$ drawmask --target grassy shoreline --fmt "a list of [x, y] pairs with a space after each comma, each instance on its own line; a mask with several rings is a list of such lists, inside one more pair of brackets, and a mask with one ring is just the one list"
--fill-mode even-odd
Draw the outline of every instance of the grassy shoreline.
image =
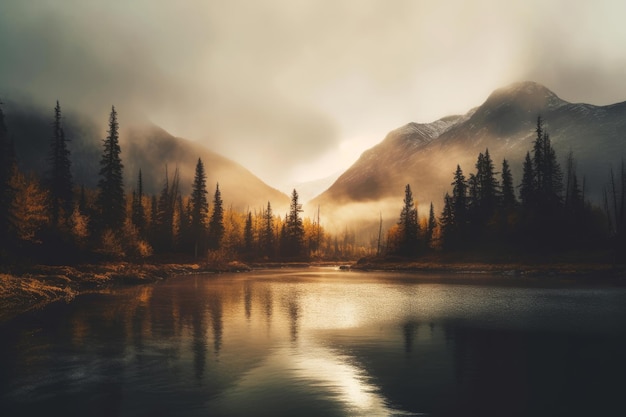
[[250, 266], [237, 262], [220, 265], [211, 265], [196, 263], [150, 263], [114, 262], [68, 266], [56, 266], [34, 265], [20, 267], [15, 266], [0, 273], [0, 323], [8, 321], [22, 313], [43, 308], [53, 302], [62, 301], [68, 302], [81, 293], [126, 285], [148, 284], [177, 275], [200, 273], [243, 272], [253, 269], [294, 268], [305, 268], [311, 266], [343, 265], [345, 269], [367, 272], [383, 271], [388, 272], [416, 273], [410, 278], [421, 282], [548, 286], [604, 285], [626, 287], [626, 265], [614, 265], [599, 263], [501, 263], [388, 260], [367, 258], [356, 262], [342, 262], [255, 263]]
[[155, 282], [176, 275], [201, 273], [237, 272], [251, 270], [245, 265], [237, 262], [216, 266], [212, 266], [195, 263], [146, 263], [138, 264], [126, 262], [108, 262], [97, 264], [86, 264], [71, 266], [50, 266], [44, 265], [14, 266], [9, 270], [0, 273], [0, 323], [7, 321], [25, 312], [42, 308], [56, 301], [64, 301], [69, 302], [79, 294], [89, 291], [96, 291], [116, 286], [146, 284]]

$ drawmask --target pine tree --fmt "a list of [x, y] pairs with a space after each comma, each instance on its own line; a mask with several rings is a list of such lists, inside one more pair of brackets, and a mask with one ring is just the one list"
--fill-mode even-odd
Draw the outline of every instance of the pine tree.
[[179, 173], [177, 168], [170, 185], [168, 171], [166, 165], [165, 180], [164, 185], [158, 199], [156, 209], [156, 221], [155, 234], [153, 244], [155, 248], [162, 252], [167, 251], [171, 251], [174, 247], [175, 240], [174, 227], [174, 216], [176, 208], [176, 204], [179, 193]]
[[300, 218], [300, 214], [303, 210], [301, 205], [298, 201], [299, 197], [297, 191], [293, 189], [290, 207], [285, 223], [285, 232], [283, 250], [283, 255], [290, 257], [298, 257], [303, 255], [304, 243], [304, 229], [302, 219]]
[[427, 247], [431, 247], [433, 242], [434, 232], [437, 226], [437, 221], [435, 215], [433, 203], [431, 201], [430, 206], [429, 215], [426, 232], [425, 237], [425, 242]]
[[441, 215], [439, 222], [440, 223], [441, 237], [443, 243], [443, 247], [447, 249], [454, 246], [454, 240], [456, 231], [455, 216], [454, 217], [453, 198], [446, 192], [444, 199], [444, 208]]
[[57, 101], [54, 111], [54, 119], [52, 124], [53, 132], [50, 149], [50, 157], [49, 190], [51, 220], [54, 225], [58, 226], [60, 222], [68, 218], [72, 212], [73, 202], [73, 189], [71, 171], [70, 152], [67, 147], [67, 143], [62, 125], [62, 116], [59, 101]]
[[487, 148], [478, 169], [479, 174], [478, 178], [480, 186], [480, 201], [481, 211], [485, 220], [487, 220], [494, 214], [497, 204], [497, 197], [499, 186], [498, 182], [495, 176], [494, 165], [489, 153]]
[[260, 251], [262, 255], [271, 258], [274, 254], [274, 248], [275, 242], [274, 235], [273, 214], [270, 202], [268, 200], [267, 209], [263, 213], [263, 225], [261, 230], [260, 243]]
[[101, 221], [101, 229], [109, 228], [114, 231], [121, 230], [125, 219], [125, 198], [123, 186], [123, 167], [120, 155], [121, 151], [118, 132], [119, 128], [115, 107], [113, 106], [110, 114], [108, 136], [103, 142], [103, 152], [101, 160], [100, 179], [98, 183], [98, 187], [99, 191], [97, 199], [97, 206], [100, 213]]
[[246, 218], [244, 229], [244, 252], [247, 254], [251, 254], [253, 250], [254, 244], [254, 234], [252, 216], [252, 212], [248, 211]]
[[502, 164], [502, 171], [501, 175], [502, 181], [501, 195], [500, 202], [502, 207], [506, 209], [511, 209], [515, 207], [517, 203], [514, 190], [513, 179], [508, 162], [505, 158]]
[[454, 176], [454, 180], [451, 185], [453, 185], [452, 204], [452, 209], [454, 214], [455, 224], [456, 228], [460, 231], [465, 227], [467, 220], [467, 211], [468, 207], [467, 194], [467, 190], [468, 186], [465, 180], [462, 170], [458, 164]]
[[204, 243], [207, 231], [207, 221], [209, 208], [207, 199], [206, 176], [203, 163], [199, 157], [196, 167], [194, 179], [192, 187], [191, 204], [191, 225], [192, 237], [194, 244], [194, 253], [197, 258], [198, 251], [204, 250]]
[[398, 251], [402, 254], [408, 256], [414, 255], [417, 247], [418, 239], [418, 217], [417, 210], [415, 206], [410, 186], [408, 183], [405, 187], [405, 196], [403, 202], [403, 206], [398, 223], [400, 236], [399, 237], [400, 239]]
[[557, 161], [555, 149], [552, 147], [549, 133], [544, 130], [542, 117], [538, 116], [536, 132], [537, 136], [533, 144], [533, 166], [536, 202], [543, 215], [550, 216], [554, 216], [556, 211], [562, 202], [563, 176], [560, 166]]
[[523, 172], [522, 181], [520, 185], [520, 196], [523, 209], [527, 213], [534, 209], [537, 197], [537, 190], [535, 172], [529, 151], [527, 153], [523, 165]]
[[221, 193], [219, 187], [217, 183], [213, 201], [213, 208], [208, 228], [208, 239], [209, 249], [216, 250], [221, 247], [222, 239], [224, 235], [224, 224], [223, 220], [224, 216], [223, 203], [221, 197]]

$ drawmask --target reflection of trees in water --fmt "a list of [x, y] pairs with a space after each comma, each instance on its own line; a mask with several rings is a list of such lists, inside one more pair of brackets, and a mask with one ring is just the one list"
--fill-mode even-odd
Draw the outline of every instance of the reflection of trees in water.
[[455, 411], [473, 415], [526, 415], [525, 407], [527, 404], [529, 393], [527, 341], [524, 335], [513, 331], [470, 327], [453, 324], [445, 326], [446, 333], [452, 340], [455, 377], [459, 396], [454, 403]]
[[281, 310], [286, 313], [289, 321], [289, 325], [290, 339], [292, 343], [297, 342], [299, 333], [300, 305], [299, 295], [298, 291], [293, 288], [288, 288], [286, 292], [281, 294], [280, 297]]
[[193, 312], [192, 320], [193, 336], [192, 349], [194, 358], [193, 360], [195, 377], [199, 382], [201, 381], [205, 370], [207, 345], [206, 340], [206, 330], [204, 309]]
[[419, 326], [417, 322], [413, 321], [408, 321], [402, 326], [404, 341], [405, 353], [411, 353], [413, 348], [413, 342]]
[[263, 304], [264, 312], [266, 319], [268, 330], [271, 324], [273, 309], [273, 295], [270, 287], [266, 287], [266, 289], [263, 293], [263, 297], [262, 300]]
[[[182, 334], [183, 326], [187, 323], [191, 328], [191, 351], [193, 355], [193, 361], [194, 375], [198, 382], [202, 381], [206, 366], [207, 334], [206, 313], [207, 299], [202, 294], [203, 283], [200, 277], [196, 277], [189, 285], [180, 285], [176, 286], [174, 291], [165, 287], [163, 293], [168, 294], [175, 300], [171, 310], [167, 304], [166, 310], [170, 312], [163, 315], [171, 317], [172, 322], [172, 326], [176, 326], [175, 334]], [[178, 320], [174, 317], [178, 314]]]
[[217, 357], [219, 355], [222, 343], [223, 327], [223, 301], [222, 303], [221, 293], [217, 292], [212, 292], [209, 297], [208, 305], [212, 326], [214, 342], [214, 351]]
[[247, 320], [250, 320], [251, 315], [252, 301], [252, 287], [250, 282], [245, 280], [244, 285], [244, 301], [245, 315]]
[[299, 316], [299, 302], [297, 293], [294, 292], [288, 295], [287, 305], [287, 309], [289, 317], [290, 323], [290, 334], [291, 342], [293, 343], [297, 342], [298, 338], [298, 334], [299, 326], [298, 322]]

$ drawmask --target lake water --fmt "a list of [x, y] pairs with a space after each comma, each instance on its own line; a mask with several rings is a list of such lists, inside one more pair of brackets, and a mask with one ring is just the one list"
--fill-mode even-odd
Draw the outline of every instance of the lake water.
[[337, 271], [329, 267], [262, 271], [240, 274], [181, 276], [151, 285], [123, 288], [77, 297], [71, 304], [60, 303], [0, 326], [0, 415], [123, 416], [505, 416], [626, 416], [626, 290], [622, 288], [582, 288], [562, 289], [420, 283], [417, 275]]

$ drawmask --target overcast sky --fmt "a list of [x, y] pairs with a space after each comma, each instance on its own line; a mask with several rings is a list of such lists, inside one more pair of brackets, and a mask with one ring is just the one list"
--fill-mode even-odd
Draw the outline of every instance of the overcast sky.
[[270, 184], [281, 188], [287, 183], [318, 178], [346, 168], [366, 149], [381, 141], [387, 132], [410, 121], [429, 122], [450, 114], [462, 113], [482, 103], [492, 90], [519, 80], [539, 81], [567, 101], [607, 104], [626, 100], [626, 1], [473, 0], [266, 0], [262, 1], [156, 0], [1, 0], [0, 5], [0, 97], [29, 97], [51, 108], [58, 98], [64, 107], [88, 112], [106, 122], [111, 103], [117, 105], [121, 124], [141, 113], [175, 135], [196, 140], [239, 162]]

